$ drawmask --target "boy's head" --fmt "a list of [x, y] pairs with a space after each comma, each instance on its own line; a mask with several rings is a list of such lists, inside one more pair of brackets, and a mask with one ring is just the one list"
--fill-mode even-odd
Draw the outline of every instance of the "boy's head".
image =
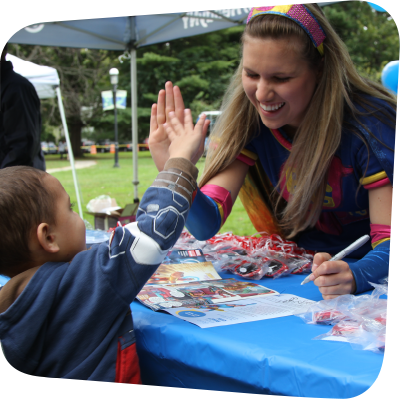
[[59, 181], [52, 176], [40, 170], [25, 166], [17, 166], [0, 169], [0, 224], [1, 228], [0, 251], [0, 273], [11, 277], [35, 266], [39, 266], [48, 261], [70, 261], [79, 252], [85, 249], [85, 226], [83, 221], [72, 209], [69, 197]]

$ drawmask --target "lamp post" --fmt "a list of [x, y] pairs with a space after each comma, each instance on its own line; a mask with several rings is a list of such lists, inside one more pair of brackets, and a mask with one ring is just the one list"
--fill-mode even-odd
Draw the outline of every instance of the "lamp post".
[[111, 84], [113, 88], [113, 92], [114, 112], [114, 131], [115, 135], [114, 139], [115, 143], [115, 159], [114, 168], [118, 168], [120, 167], [118, 161], [118, 133], [117, 116], [117, 112], [116, 97], [118, 81], [118, 76], [119, 72], [117, 68], [111, 68], [109, 72]]

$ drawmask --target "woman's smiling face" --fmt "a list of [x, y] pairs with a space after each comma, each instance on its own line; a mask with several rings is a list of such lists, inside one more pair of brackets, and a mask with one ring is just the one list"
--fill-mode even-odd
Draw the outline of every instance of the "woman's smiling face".
[[251, 102], [256, 108], [264, 124], [271, 129], [275, 129], [285, 126], [285, 131], [289, 136], [293, 137], [307, 110], [315, 90], [318, 79], [318, 71], [310, 67], [300, 54], [303, 45], [299, 38], [293, 37], [289, 39], [261, 39], [247, 36], [244, 41], [243, 48], [243, 65], [242, 80], [244, 91]]

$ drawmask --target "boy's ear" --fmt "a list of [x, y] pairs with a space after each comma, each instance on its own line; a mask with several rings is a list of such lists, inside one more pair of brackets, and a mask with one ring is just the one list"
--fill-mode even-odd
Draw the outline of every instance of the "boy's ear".
[[37, 237], [40, 244], [43, 249], [47, 252], [51, 253], [55, 253], [59, 251], [59, 247], [56, 241], [56, 237], [55, 235], [51, 233], [49, 224], [45, 223], [42, 223], [38, 226], [37, 231]]

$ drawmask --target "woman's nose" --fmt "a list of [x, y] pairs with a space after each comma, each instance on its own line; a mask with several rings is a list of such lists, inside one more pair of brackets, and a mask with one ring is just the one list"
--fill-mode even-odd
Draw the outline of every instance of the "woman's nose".
[[270, 101], [273, 99], [274, 95], [274, 90], [273, 85], [265, 80], [260, 80], [257, 87], [256, 96], [257, 100], [261, 102]]

